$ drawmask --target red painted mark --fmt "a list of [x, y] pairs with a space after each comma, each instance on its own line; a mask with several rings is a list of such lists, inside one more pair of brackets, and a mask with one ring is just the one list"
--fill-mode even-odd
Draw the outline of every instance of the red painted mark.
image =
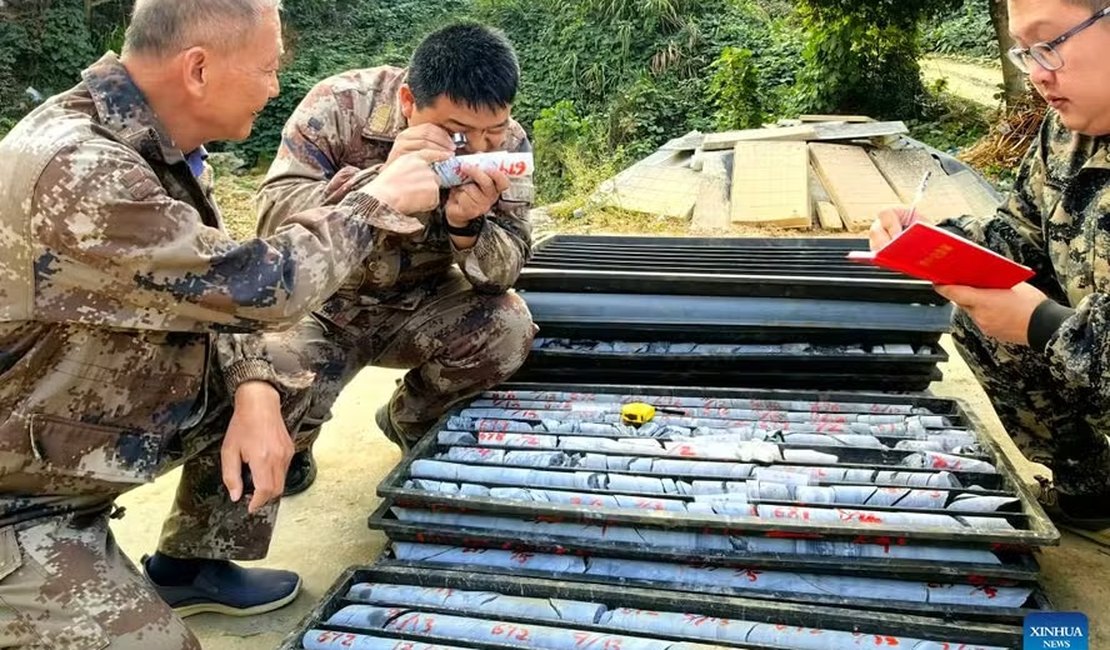
[[792, 631], [798, 634], [807, 634], [811, 636], [820, 636], [824, 633], [822, 630], [811, 628], [797, 627], [793, 627], [783, 624], [776, 624], [775, 629], [783, 632]]
[[518, 161], [510, 163], [507, 161], [501, 161], [499, 168], [501, 172], [509, 176], [520, 176], [526, 173], [527, 169], [527, 164], [523, 161]]
[[580, 648], [592, 648], [596, 647], [600, 650], [621, 650], [620, 638], [601, 636], [597, 634], [588, 632], [574, 632], [575, 647]]
[[475, 423], [475, 428], [479, 433], [479, 437], [487, 433], [501, 431], [508, 431], [511, 421], [506, 420], [496, 421], [485, 419], [478, 419]]
[[885, 553], [889, 553], [891, 546], [905, 546], [907, 543], [907, 539], [903, 537], [897, 538], [886, 536], [875, 537], [859, 536], [853, 540], [853, 543], [859, 545], [874, 545], [881, 546]]
[[847, 522], [857, 521], [866, 524], [879, 524], [883, 523], [883, 519], [876, 514], [837, 509], [836, 511], [842, 521]]
[[993, 599], [997, 597], [998, 593], [997, 587], [988, 584], [985, 577], [977, 575], [971, 575], [969, 578], [969, 583], [975, 586], [975, 591], [981, 591], [989, 599]]
[[327, 631], [322, 631], [315, 640], [319, 643], [327, 643], [332, 645], [336, 645], [344, 647], [351, 647], [356, 639], [356, 635], [352, 634]]
[[959, 462], [951, 463], [945, 458], [940, 456], [934, 456], [933, 458], [932, 467], [937, 469], [958, 468]]
[[728, 625], [729, 621], [726, 619], [721, 619], [714, 617], [685, 613], [683, 616], [685, 620], [685, 623], [694, 627], [699, 627], [705, 625], [712, 625], [721, 626]]
[[790, 519], [808, 521], [810, 517], [809, 511], [800, 509], [796, 507], [780, 507], [775, 508], [773, 511], [773, 517], [779, 519]]
[[435, 623], [435, 619], [430, 616], [423, 616], [419, 614], [411, 614], [411, 615], [400, 619], [388, 626], [392, 628], [402, 630], [410, 630], [418, 632], [429, 633], [433, 631]]
[[530, 637], [530, 629], [507, 624], [495, 624], [489, 631], [494, 636], [504, 636], [510, 639], [521, 641], [527, 641]]
[[811, 540], [824, 539], [824, 536], [818, 533], [810, 533], [786, 531], [772, 530], [765, 533], [763, 537], [779, 539], [806, 539]]

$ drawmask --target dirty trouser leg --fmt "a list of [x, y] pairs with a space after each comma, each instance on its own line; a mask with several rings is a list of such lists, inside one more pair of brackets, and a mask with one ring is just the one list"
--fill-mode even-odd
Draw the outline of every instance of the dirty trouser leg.
[[[218, 400], [201, 425], [181, 437], [185, 462], [171, 512], [164, 523], [158, 551], [171, 557], [228, 560], [256, 560], [266, 557], [277, 515], [279, 500], [273, 501], [252, 515], [247, 512], [249, 498], [245, 495], [236, 503], [231, 501], [223, 484], [220, 454], [223, 438], [232, 414], [231, 400], [223, 388], [222, 379], [215, 378], [209, 389]], [[301, 423], [312, 402], [314, 389], [310, 386], [302, 389], [287, 389], [282, 397], [282, 412], [286, 425], [296, 445]], [[281, 333], [266, 334], [267, 346], [272, 357], [278, 357], [285, 343]], [[317, 368], [309, 366], [298, 369], [314, 372]], [[282, 371], [275, 358], [275, 368]], [[287, 371], [286, 376], [300, 373]], [[307, 318], [295, 330], [307, 323]]]
[[462, 276], [452, 275], [441, 286], [435, 296], [410, 313], [398, 312], [387, 327], [366, 329], [366, 334], [372, 342], [369, 348], [379, 351], [372, 361], [375, 366], [410, 369], [389, 402], [389, 413], [393, 426], [402, 437], [414, 441], [457, 402], [477, 394], [509, 377], [523, 364], [529, 352], [536, 330], [524, 301], [514, 292], [493, 295], [474, 292]]
[[0, 648], [91, 650], [109, 647], [113, 650], [199, 650], [201, 644], [170, 608], [154, 591], [118, 547], [108, 527], [108, 514], [106, 510], [98, 514], [81, 516], [67, 515], [48, 518], [17, 530], [13, 526], [0, 530]]
[[366, 351], [355, 344], [355, 340], [336, 326], [315, 318], [305, 318], [295, 327], [273, 336], [273, 344], [270, 349], [275, 369], [279, 372], [296, 372], [301, 369], [312, 368], [316, 375], [311, 391], [311, 399], [305, 415], [301, 420], [295, 439], [297, 451], [309, 449], [318, 437], [321, 426], [331, 418], [331, 408], [344, 387], [370, 362]]
[[1110, 450], [1106, 438], [1107, 430], [1099, 425], [1099, 414], [1084, 418], [1087, 400], [1084, 396], [1054, 380], [1041, 354], [1027, 347], [1001, 343], [982, 334], [965, 312], [958, 310], [955, 317], [953, 335], [960, 352], [982, 385], [1006, 430], [1026, 457], [1052, 468], [1057, 489], [1068, 494], [1099, 494], [1110, 491]]

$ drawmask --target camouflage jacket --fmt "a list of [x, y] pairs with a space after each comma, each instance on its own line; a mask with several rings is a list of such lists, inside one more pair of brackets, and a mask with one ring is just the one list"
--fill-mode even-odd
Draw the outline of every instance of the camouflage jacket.
[[1064, 127], [1052, 111], [1042, 125], [1038, 138], [1022, 162], [1012, 193], [994, 216], [985, 218], [963, 217], [941, 224], [1037, 272], [1032, 283], [1054, 300], [1039, 307], [1030, 326], [1030, 345], [1045, 352], [1055, 379], [1085, 392], [1105, 405], [1110, 398], [1110, 198], [1110, 139], [1077, 134]]
[[[224, 379], [229, 392], [246, 379], [265, 379], [280, 385], [257, 334], [246, 334], [270, 325], [291, 324], [318, 306], [359, 265], [380, 229], [404, 234], [423, 227], [415, 220], [393, 212], [365, 194], [353, 193], [343, 204], [290, 217], [287, 226], [269, 238], [236, 243], [225, 231], [210, 192], [196, 177], [117, 58], [110, 53], [84, 72], [81, 84], [38, 107], [0, 141], [0, 301], [0, 495], [54, 495], [120, 491], [119, 486], [149, 479], [169, 438], [197, 423], [209, 400], [207, 377]], [[15, 500], [0, 498], [0, 522]]]
[[[321, 81], [307, 94], [285, 126], [280, 147], [259, 193], [260, 233], [272, 232], [298, 211], [340, 200], [357, 174], [361, 180], [371, 177], [387, 158], [396, 136], [408, 126], [397, 95], [407, 73], [401, 68], [381, 67], [346, 72]], [[415, 309], [447, 271], [456, 264], [478, 292], [502, 292], [512, 287], [531, 251], [531, 227], [528, 215], [534, 193], [530, 181], [514, 182], [488, 217], [473, 249], [456, 250], [442, 223], [442, 206], [433, 214], [417, 215], [427, 226], [415, 235], [383, 237], [363, 266], [322, 309], [325, 316], [344, 325], [362, 305], [384, 304], [407, 309]], [[526, 134], [518, 123], [512, 121], [504, 149], [511, 151], [530, 151]]]

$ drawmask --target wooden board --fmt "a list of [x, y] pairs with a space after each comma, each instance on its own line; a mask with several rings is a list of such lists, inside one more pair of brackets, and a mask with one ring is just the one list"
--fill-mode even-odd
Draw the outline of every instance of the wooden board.
[[686, 167], [692, 156], [693, 151], [687, 150], [672, 150], [660, 149], [636, 163], [633, 167], [653, 166], [654, 167]]
[[809, 123], [798, 126], [753, 129], [707, 134], [701, 148], [707, 151], [731, 149], [737, 142], [758, 141], [817, 141], [864, 140], [906, 134], [908, 130], [902, 121], [889, 122], [847, 123], [840, 122]]
[[808, 172], [809, 185], [809, 189], [811, 200], [815, 205], [821, 202], [831, 202], [831, 198], [828, 193], [815, 169], [811, 165]]
[[698, 173], [684, 167], [672, 167], [637, 164], [623, 172], [614, 179], [602, 185], [594, 197], [600, 204], [630, 211], [671, 217], [690, 218], [700, 188], [700, 177]]
[[691, 151], [700, 147], [705, 137], [704, 133], [694, 130], [678, 138], [673, 139], [663, 145], [660, 149], [663, 150], [686, 151]]
[[797, 118], [799, 122], [805, 123], [820, 122], [834, 122], [863, 123], [876, 122], [872, 117], [860, 115], [844, 115], [822, 114], [808, 114], [806, 115], [801, 115]]
[[740, 142], [735, 145], [731, 195], [732, 219], [734, 223], [758, 223], [789, 227], [812, 227], [812, 216], [809, 194], [807, 145], [802, 142]]
[[922, 177], [926, 171], [931, 172], [930, 185], [944, 173], [941, 167], [929, 153], [923, 149], [904, 149], [900, 150], [878, 149], [869, 152], [876, 166], [897, 194], [903, 203], [909, 204], [914, 198]]
[[732, 156], [732, 152], [708, 152], [703, 154], [700, 184], [692, 219], [692, 226], [699, 230], [718, 230], [727, 229], [731, 220], [731, 214], [729, 194], [729, 177], [725, 159]]
[[808, 126], [753, 129], [715, 133], [706, 135], [702, 147], [706, 151], [732, 150], [737, 142], [760, 141], [804, 141], [816, 137], [816, 131], [813, 126]]
[[838, 210], [833, 203], [825, 201], [820, 201], [815, 204], [818, 221], [824, 230], [839, 231], [844, 229], [844, 225]]
[[810, 166], [808, 174], [810, 198], [813, 206], [815, 219], [825, 230], [844, 230], [844, 225], [837, 209], [815, 170]]
[[876, 150], [871, 153], [874, 162], [904, 203], [908, 205], [914, 200], [923, 174], [928, 169], [932, 174], [921, 202], [918, 206], [918, 212], [928, 220], [935, 223], [947, 218], [974, 213], [974, 208], [961, 187], [947, 175], [931, 155], [923, 149], [905, 149], [901, 150]]
[[706, 154], [702, 149], [698, 148], [693, 153], [686, 165], [692, 170], [698, 172], [702, 171]]
[[852, 124], [820, 123], [811, 125], [816, 131], [816, 135], [812, 140], [826, 141], [868, 139], [889, 136], [896, 136], [908, 133], [906, 125], [900, 121], [876, 122]]
[[965, 170], [949, 177], [950, 181], [959, 189], [969, 206], [969, 214], [976, 216], [988, 216], [995, 213], [1002, 201], [983, 186], [981, 182], [973, 172]]
[[861, 230], [867, 228], [882, 210], [902, 204], [900, 199], [873, 163], [864, 148], [848, 145], [816, 143], [808, 145], [815, 169], [837, 208], [846, 227], [850, 230]]

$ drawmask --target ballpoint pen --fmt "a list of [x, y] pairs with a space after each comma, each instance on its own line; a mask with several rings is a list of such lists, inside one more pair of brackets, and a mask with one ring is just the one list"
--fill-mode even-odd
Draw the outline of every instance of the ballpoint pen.
[[901, 223], [903, 228], [907, 227], [915, 221], [916, 217], [916, 211], [923, 197], [932, 174], [932, 170], [926, 170], [917, 189], [909, 210], [902, 218]]

